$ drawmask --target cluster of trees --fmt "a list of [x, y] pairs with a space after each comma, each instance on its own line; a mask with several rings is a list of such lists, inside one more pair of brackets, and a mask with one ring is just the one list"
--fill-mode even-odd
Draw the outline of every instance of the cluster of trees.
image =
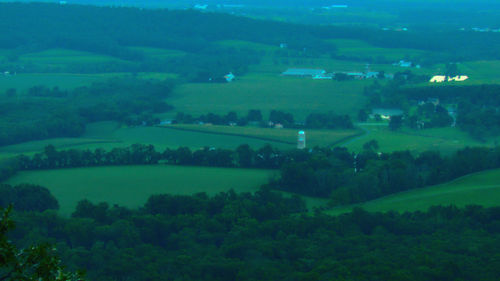
[[406, 213], [370, 213], [358, 208], [351, 213], [335, 217], [322, 214], [306, 215], [303, 201], [296, 197], [288, 198], [264, 189], [254, 194], [237, 194], [231, 191], [210, 197], [203, 193], [190, 196], [154, 195], [138, 211], [104, 203], [94, 204], [88, 201], [81, 201], [70, 218], [62, 218], [52, 212], [36, 213], [15, 213], [18, 226], [8, 237], [22, 247], [33, 241], [48, 241], [57, 245], [59, 257], [69, 269], [85, 268], [90, 280], [288, 280], [497, 280], [500, 273], [497, 257], [500, 250], [500, 209], [471, 206], [461, 209], [454, 207], [433, 207], [426, 212]]
[[[487, 137], [500, 135], [500, 115], [498, 111], [500, 107], [500, 86], [494, 85], [449, 86], [434, 87], [430, 86], [420, 87], [403, 87], [394, 83], [391, 83], [386, 86], [375, 84], [366, 89], [366, 93], [369, 97], [371, 106], [396, 106], [408, 109], [414, 104], [420, 101], [426, 101], [430, 99], [436, 99], [440, 101], [440, 104], [455, 105], [456, 109], [456, 126], [467, 132], [472, 136], [481, 139]], [[449, 126], [453, 120], [446, 110], [443, 106], [426, 103], [425, 105], [418, 108], [418, 111], [405, 118], [408, 126], [412, 127], [416, 127], [419, 122], [425, 122], [425, 127], [436, 127]]]
[[21, 184], [14, 186], [6, 184], [0, 184], [0, 207], [6, 208], [10, 205], [13, 205], [14, 210], [19, 211], [31, 211], [42, 212], [51, 209], [59, 209], [58, 201], [52, 195], [47, 188], [36, 185], [28, 184]]
[[191, 115], [178, 112], [174, 121], [174, 123], [192, 124], [195, 123], [208, 123], [216, 125], [224, 125], [235, 124], [239, 126], [244, 126], [250, 123], [258, 124], [262, 127], [268, 127], [276, 124], [280, 124], [287, 128], [299, 128], [322, 129], [350, 129], [354, 128], [352, 121], [348, 115], [338, 115], [334, 113], [312, 113], [307, 116], [304, 124], [294, 121], [294, 116], [290, 113], [278, 110], [270, 110], [268, 121], [264, 120], [261, 110], [249, 110], [246, 116], [238, 117], [237, 112], [230, 112], [225, 115], [219, 115], [212, 113], [205, 114], [196, 118]]
[[95, 83], [90, 86], [77, 88], [73, 90], [61, 90], [56, 87], [51, 89], [44, 86], [36, 86], [28, 89], [28, 94], [14, 98], [15, 94], [11, 97], [7, 94], [5, 98], [0, 98], [0, 110], [2, 114], [0, 118], [0, 145], [7, 145], [26, 141], [58, 137], [77, 137], [83, 134], [87, 123], [99, 121], [113, 120], [130, 125], [156, 124], [160, 122], [153, 114], [171, 110], [171, 106], [165, 103], [165, 98], [169, 96], [174, 86], [173, 81], [160, 81], [156, 82], [126, 77], [128, 78], [116, 78], [101, 82]]
[[283, 163], [281, 170], [281, 178], [271, 183], [273, 188], [314, 196], [331, 198], [332, 204], [339, 205], [363, 202], [390, 194], [412, 189], [443, 183], [471, 173], [500, 167], [500, 148], [466, 148], [458, 151], [453, 155], [445, 157], [434, 151], [427, 151], [415, 156], [407, 151], [380, 154], [376, 153], [378, 144], [374, 141], [365, 144], [363, 153], [351, 154], [344, 148], [315, 150], [304, 158]]

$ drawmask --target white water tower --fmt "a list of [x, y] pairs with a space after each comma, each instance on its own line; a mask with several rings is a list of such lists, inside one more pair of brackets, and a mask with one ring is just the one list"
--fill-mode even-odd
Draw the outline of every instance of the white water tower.
[[306, 147], [306, 136], [304, 131], [299, 131], [298, 135], [297, 148], [300, 149], [305, 149]]

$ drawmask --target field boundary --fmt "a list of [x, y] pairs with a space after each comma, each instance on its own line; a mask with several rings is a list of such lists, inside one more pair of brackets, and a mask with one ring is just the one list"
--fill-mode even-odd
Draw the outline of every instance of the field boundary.
[[264, 137], [252, 136], [241, 134], [234, 133], [216, 132], [210, 132], [202, 130], [183, 128], [174, 127], [170, 126], [158, 126], [156, 127], [174, 130], [183, 131], [193, 132], [206, 134], [217, 135], [230, 136], [246, 138], [253, 139], [268, 141], [272, 142], [286, 144], [293, 145], [297, 144], [295, 142], [291, 142], [269, 138]]

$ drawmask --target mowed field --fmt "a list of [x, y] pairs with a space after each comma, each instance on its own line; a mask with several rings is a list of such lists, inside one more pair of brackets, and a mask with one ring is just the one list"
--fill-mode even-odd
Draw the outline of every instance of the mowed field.
[[371, 140], [376, 140], [379, 145], [379, 151], [384, 152], [407, 150], [417, 153], [429, 150], [439, 151], [443, 154], [448, 154], [468, 146], [492, 146], [500, 140], [499, 138], [490, 140], [486, 142], [481, 142], [472, 138], [466, 133], [456, 128], [441, 128], [421, 130], [414, 130], [406, 128], [399, 131], [393, 131], [389, 130], [387, 123], [375, 123], [371, 124], [358, 124], [358, 126], [365, 131], [365, 134], [342, 143], [339, 145], [344, 146], [353, 151], [362, 151], [364, 144]]
[[[218, 134], [230, 136], [246, 136], [244, 137], [280, 142], [291, 145], [291, 147], [296, 145], [297, 139], [298, 129], [275, 129], [271, 128], [249, 127], [251, 126], [241, 127], [196, 125], [186, 124], [179, 125], [173, 125], [165, 126], [165, 128], [198, 132], [204, 132], [208, 134]], [[343, 140], [348, 139], [362, 133], [362, 130], [353, 129], [351, 130], [306, 130], [307, 144], [309, 147], [320, 146], [327, 146], [335, 144]]]
[[203, 192], [211, 195], [232, 189], [238, 192], [254, 192], [263, 184], [276, 175], [276, 171], [264, 170], [234, 169], [199, 167], [184, 167], [176, 166], [157, 165], [153, 166], [130, 166], [86, 168], [39, 171], [22, 172], [10, 179], [7, 183], [11, 184], [28, 183], [37, 184], [47, 187], [60, 203], [60, 212], [65, 215], [70, 215], [80, 200], [87, 199], [95, 203], [106, 202], [132, 208], [136, 208], [143, 205], [151, 195], [165, 193], [187, 195]]
[[403, 192], [360, 204], [332, 209], [328, 213], [334, 215], [345, 213], [350, 211], [356, 206], [361, 207], [368, 211], [375, 212], [384, 212], [393, 210], [398, 212], [415, 211], [426, 211], [430, 206], [441, 205], [455, 205], [461, 207], [468, 205], [481, 205], [487, 207], [500, 206], [500, 170], [498, 169], [468, 175], [445, 184]]

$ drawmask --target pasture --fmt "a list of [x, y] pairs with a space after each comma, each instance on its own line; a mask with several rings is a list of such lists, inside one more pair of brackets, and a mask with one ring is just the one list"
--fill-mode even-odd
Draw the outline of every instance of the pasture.
[[395, 194], [371, 201], [359, 204], [348, 206], [335, 208], [329, 211], [328, 214], [337, 215], [351, 211], [355, 207], [361, 207], [368, 211], [375, 212], [380, 212], [395, 211], [399, 212], [426, 211], [430, 206], [441, 205], [454, 205], [461, 207], [468, 205], [481, 205], [485, 207], [500, 206], [500, 170], [498, 169], [473, 174], [465, 176], [445, 184], [407, 191]]
[[189, 195], [202, 192], [212, 195], [233, 189], [237, 192], [253, 192], [275, 175], [276, 171], [198, 167], [184, 167], [176, 166], [157, 165], [153, 166], [130, 166], [85, 168], [22, 172], [8, 180], [9, 184], [29, 183], [41, 185], [47, 187], [59, 202], [61, 214], [69, 216], [74, 210], [80, 200], [87, 199], [95, 203], [106, 202], [111, 205], [116, 204], [131, 208], [137, 208], [143, 205], [151, 195], [168, 193], [170, 194]]
[[379, 145], [379, 151], [383, 152], [387, 152], [403, 150], [408, 150], [416, 153], [428, 150], [440, 151], [443, 154], [448, 154], [468, 146], [493, 146], [496, 140], [492, 139], [485, 143], [475, 140], [466, 133], [456, 128], [441, 128], [421, 130], [414, 130], [406, 128], [400, 131], [390, 131], [386, 123], [375, 123], [373, 124], [359, 124], [357, 125], [365, 131], [364, 135], [342, 143], [339, 145], [344, 146], [353, 151], [361, 151], [363, 144], [373, 139], [377, 141]]

